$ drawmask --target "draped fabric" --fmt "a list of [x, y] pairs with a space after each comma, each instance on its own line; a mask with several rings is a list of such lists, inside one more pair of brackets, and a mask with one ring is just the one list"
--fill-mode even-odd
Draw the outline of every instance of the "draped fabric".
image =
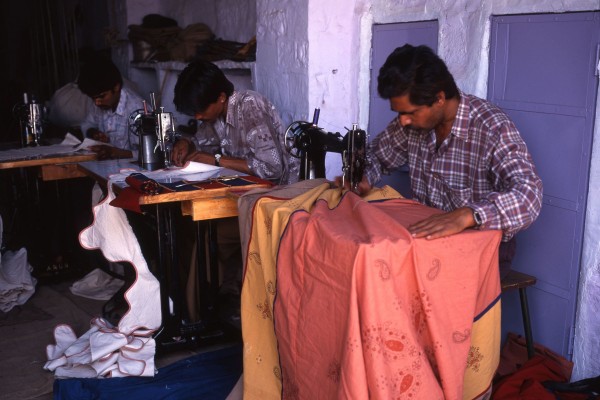
[[94, 223], [80, 233], [80, 242], [83, 247], [89, 249], [100, 249], [108, 261], [115, 262], [129, 262], [135, 269], [136, 279], [124, 294], [129, 308], [116, 327], [101, 318], [94, 318], [90, 323], [90, 329], [78, 338], [72, 327], [62, 324], [56, 326], [54, 332], [55, 344], [49, 344], [46, 349], [48, 360], [43, 367], [55, 373], [56, 377], [65, 378], [69, 377], [92, 378], [98, 377], [151, 376], [155, 374], [154, 362], [155, 342], [151, 335], [161, 326], [160, 290], [159, 283], [150, 271], [142, 253], [138, 242], [123, 210], [109, 204], [115, 197], [112, 187], [112, 181], [108, 181], [108, 197], [94, 208]]
[[251, 235], [248, 240], [245, 277], [242, 292], [242, 322], [244, 341], [244, 398], [255, 399], [407, 398], [472, 399], [488, 392], [499, 360], [500, 338], [500, 316], [498, 260], [499, 231], [467, 231], [447, 238], [430, 241], [412, 238], [406, 228], [409, 224], [439, 211], [405, 199], [388, 187], [374, 190], [366, 199], [323, 184], [291, 198], [281, 193], [259, 197], [253, 203]]

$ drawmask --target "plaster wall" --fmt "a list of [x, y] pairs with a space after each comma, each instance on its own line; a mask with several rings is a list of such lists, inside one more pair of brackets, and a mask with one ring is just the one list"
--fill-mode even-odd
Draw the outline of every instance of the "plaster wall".
[[[362, 0], [333, 1], [307, 0], [277, 3], [271, 0], [257, 0], [257, 28], [259, 32], [259, 55], [257, 63], [260, 79], [257, 88], [269, 96], [284, 112], [284, 121], [310, 120], [315, 107], [321, 108], [319, 125], [329, 131], [345, 131], [343, 127], [355, 122], [364, 127], [368, 126], [370, 69], [369, 60], [373, 24], [435, 20], [439, 21], [439, 54], [444, 58], [462, 90], [486, 98], [487, 91], [490, 20], [491, 15], [587, 11], [600, 9], [600, 0], [484, 0], [480, 1], [458, 0]], [[600, 306], [600, 200], [600, 135], [596, 134], [594, 139], [580, 285], [579, 306], [576, 328], [573, 380], [600, 375], [600, 352], [598, 336], [600, 321], [595, 312]], [[329, 154], [326, 165], [329, 179], [339, 175], [341, 163], [335, 154]], [[293, 3], [297, 11], [291, 15], [285, 11]], [[274, 14], [278, 17], [276, 29], [271, 26]], [[600, 115], [595, 124], [597, 133], [600, 125]], [[308, 9], [308, 23], [303, 14]], [[306, 23], [308, 27], [308, 33], [302, 30]], [[287, 44], [274, 45], [278, 40]], [[281, 82], [285, 75], [289, 82]], [[269, 66], [261, 65], [266, 60]]]
[[[155, 0], [127, 0], [128, 23], [140, 23], [143, 16], [153, 11], [177, 19], [182, 24], [205, 22], [219, 35], [231, 40], [246, 41], [255, 30], [258, 44], [254, 86], [277, 106], [285, 124], [297, 120], [311, 120], [314, 107], [321, 107], [319, 124], [326, 130], [344, 132], [354, 121], [361, 127], [368, 127], [370, 70], [369, 59], [373, 24], [439, 20], [439, 54], [444, 58], [462, 90], [486, 98], [487, 91], [490, 15], [566, 12], [600, 10], [600, 0], [281, 0], [260, 0], [243, 2], [232, 0], [165, 1]], [[600, 319], [594, 311], [600, 307], [600, 202], [600, 136], [597, 132], [600, 125], [599, 100], [596, 112], [597, 116], [593, 149], [582, 265], [580, 298], [573, 360], [575, 364], [573, 380], [600, 374]], [[329, 153], [326, 165], [329, 179], [341, 174], [339, 155]], [[253, 9], [257, 18], [252, 20]]]
[[284, 124], [288, 124], [306, 114], [309, 105], [308, 88], [309, 75], [308, 60], [309, 39], [308, 34], [308, 0], [257, 0], [257, 60], [255, 70], [255, 88], [269, 98], [277, 107], [281, 115]]

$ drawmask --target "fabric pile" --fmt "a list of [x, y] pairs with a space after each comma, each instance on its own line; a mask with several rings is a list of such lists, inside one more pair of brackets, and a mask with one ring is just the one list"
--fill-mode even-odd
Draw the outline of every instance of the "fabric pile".
[[244, 399], [283, 398], [425, 398], [478, 399], [489, 398], [492, 379], [499, 361], [500, 339], [500, 286], [498, 268], [498, 249], [501, 231], [468, 231], [434, 241], [413, 238], [406, 227], [438, 211], [406, 199], [389, 187], [375, 189], [363, 198], [325, 183], [298, 195], [292, 191], [299, 188], [294, 185], [242, 196], [239, 201], [240, 216], [249, 215], [248, 227], [241, 227], [246, 262], [243, 282], [241, 315], [244, 344]]
[[[7, 313], [16, 306], [24, 304], [35, 292], [35, 288], [37, 281], [31, 274], [33, 267], [28, 263], [27, 256], [27, 252], [24, 247], [17, 251], [6, 251], [2, 256], [0, 253], [0, 311]], [[0, 218], [0, 246], [1, 248], [3, 233], [3, 224], [1, 216]]]
[[93, 299], [108, 301], [123, 286], [124, 282], [122, 279], [118, 279], [98, 268], [96, 268], [81, 279], [73, 283], [70, 288], [71, 293], [83, 297]]
[[149, 14], [144, 17], [141, 25], [129, 25], [128, 39], [132, 42], [134, 50], [134, 61], [139, 62], [176, 60], [177, 61], [186, 61], [192, 58], [196, 53], [197, 47], [208, 40], [212, 39], [214, 35], [210, 28], [206, 25], [201, 23], [192, 24], [183, 29], [177, 25], [175, 20], [155, 14]]
[[181, 29], [175, 20], [156, 14], [149, 14], [144, 17], [141, 25], [130, 25], [128, 37], [134, 48], [134, 62], [167, 61], [190, 61], [194, 59], [201, 59], [209, 61], [229, 60], [236, 61], [254, 61], [256, 53], [256, 37], [252, 38], [249, 42], [243, 43], [216, 38], [213, 32], [206, 24], [200, 23], [191, 24]]

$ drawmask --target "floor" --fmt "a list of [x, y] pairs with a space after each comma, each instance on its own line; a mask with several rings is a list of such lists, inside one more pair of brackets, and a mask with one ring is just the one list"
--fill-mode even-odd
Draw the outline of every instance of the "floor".
[[[0, 172], [0, 223], [0, 246], [1, 250], [27, 247], [28, 257], [38, 281], [34, 295], [24, 304], [16, 307], [7, 313], [0, 312], [0, 359], [2, 363], [0, 370], [0, 400], [39, 399], [53, 399], [54, 373], [43, 369], [46, 359], [46, 345], [54, 344], [53, 329], [60, 324], [68, 324], [78, 336], [88, 331], [91, 318], [102, 316], [102, 308], [106, 301], [94, 300], [72, 294], [69, 289], [73, 282], [80, 279], [93, 268], [85, 256], [83, 260], [74, 256], [80, 254], [69, 249], [78, 248], [77, 234], [82, 226], [87, 226], [87, 221], [79, 221], [75, 217], [88, 215], [78, 209], [89, 203], [81, 201], [82, 195], [91, 193], [91, 184], [83, 180], [62, 181], [37, 184], [36, 176], [26, 177]], [[156, 367], [160, 368], [198, 353], [240, 342], [241, 330], [239, 321], [227, 324], [235, 334], [205, 343], [183, 346], [173, 346], [169, 350], [157, 351], [155, 358]], [[47, 261], [55, 260], [51, 255], [57, 248], [62, 249], [71, 259], [80, 261], [80, 270], [67, 271], [43, 266], [64, 265]], [[49, 199], [60, 197], [63, 201], [58, 203], [47, 200], [40, 203], [40, 198]], [[230, 398], [241, 398], [240, 385]], [[67, 240], [58, 240], [67, 237], [73, 238], [72, 243]], [[35, 182], [30, 187], [25, 184]]]
[[[33, 399], [52, 399], [54, 377], [52, 372], [42, 369], [46, 361], [45, 347], [53, 342], [53, 328], [59, 324], [69, 324], [78, 335], [88, 331], [91, 318], [101, 316], [104, 301], [94, 300], [72, 294], [69, 289], [74, 279], [55, 279], [38, 282], [35, 293], [24, 305], [13, 308], [9, 313], [0, 313], [0, 358], [3, 364], [0, 370], [0, 400]], [[227, 345], [227, 342], [163, 352], [155, 357], [156, 367], [160, 368], [192, 355]], [[236, 391], [230, 394], [230, 399], [241, 398], [241, 388], [238, 383]]]

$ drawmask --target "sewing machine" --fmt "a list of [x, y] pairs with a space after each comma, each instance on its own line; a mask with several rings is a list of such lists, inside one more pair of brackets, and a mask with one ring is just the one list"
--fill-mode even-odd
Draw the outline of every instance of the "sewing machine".
[[327, 132], [317, 126], [320, 110], [316, 109], [313, 118], [313, 122], [296, 121], [289, 125], [285, 134], [286, 148], [292, 155], [301, 159], [299, 180], [321, 178], [325, 178], [325, 157], [327, 152], [333, 152], [340, 153], [342, 157], [342, 184], [349, 182], [351, 190], [356, 191], [358, 186], [362, 179], [366, 161], [366, 153], [367, 133], [357, 128], [357, 124], [353, 124], [344, 137], [338, 132]]
[[46, 108], [41, 104], [37, 102], [36, 98], [33, 95], [29, 96], [26, 92], [23, 95], [24, 100], [23, 104], [18, 104], [13, 108], [13, 112], [16, 118], [19, 120], [21, 128], [21, 143], [22, 147], [31, 146], [37, 146], [41, 144], [44, 126], [43, 126], [46, 114]]
[[171, 112], [165, 112], [163, 107], [157, 108], [154, 93], [151, 93], [151, 107], [153, 111], [149, 112], [144, 101], [144, 108], [133, 112], [129, 117], [129, 131], [139, 138], [139, 147], [138, 162], [141, 167], [148, 170], [154, 170], [170, 166], [172, 149], [177, 136], [174, 128], [175, 124], [173, 116]]

